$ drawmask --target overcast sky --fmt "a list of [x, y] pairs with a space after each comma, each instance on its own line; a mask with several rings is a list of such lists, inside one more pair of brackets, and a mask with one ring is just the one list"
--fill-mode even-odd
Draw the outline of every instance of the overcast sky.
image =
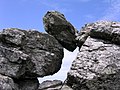
[[[118, 21], [120, 21], [120, 0], [0, 0], [0, 30], [2, 30], [4, 28], [12, 28], [31, 29], [35, 29], [41, 32], [45, 32], [43, 25], [42, 19], [45, 14], [48, 10], [56, 10], [64, 14], [68, 21], [70, 21], [79, 31], [84, 24], [101, 20]], [[65, 51], [65, 58], [64, 56], [62, 67], [60, 71], [53, 76], [44, 78], [39, 80], [42, 81], [46, 79], [58, 79], [63, 80], [65, 79], [71, 65], [71, 63], [75, 58], [78, 50], [76, 50], [73, 52], [72, 53], [66, 50]]]

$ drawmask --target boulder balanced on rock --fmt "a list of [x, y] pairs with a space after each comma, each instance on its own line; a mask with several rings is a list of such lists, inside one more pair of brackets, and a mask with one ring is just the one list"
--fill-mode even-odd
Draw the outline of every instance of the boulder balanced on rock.
[[46, 32], [47, 32], [55, 37], [60, 43], [63, 47], [70, 51], [74, 51], [76, 48], [76, 39], [75, 41], [76, 36], [75, 35], [76, 31], [74, 27], [73, 27], [71, 23], [70, 23], [65, 19], [64, 15], [57, 11], [48, 11], [44, 17], [43, 20], [44, 25]]
[[[112, 22], [104, 21], [88, 24], [86, 24], [84, 28], [83, 26], [80, 32], [76, 34], [74, 27], [65, 19], [64, 15], [56, 11], [49, 11], [44, 17], [43, 19], [46, 31], [48, 32], [48, 34], [37, 32], [39, 31], [28, 30], [28, 31], [15, 28], [4, 29], [0, 33], [0, 90], [60, 90], [115, 90], [120, 90], [120, 22]], [[73, 62], [70, 70], [68, 73], [67, 78], [64, 83], [58, 80], [49, 81], [45, 81], [39, 85], [37, 77], [42, 77], [52, 75], [60, 70], [64, 54], [63, 51], [63, 47], [69, 50], [69, 51], [73, 51], [77, 45], [79, 48], [79, 52], [76, 58]]]

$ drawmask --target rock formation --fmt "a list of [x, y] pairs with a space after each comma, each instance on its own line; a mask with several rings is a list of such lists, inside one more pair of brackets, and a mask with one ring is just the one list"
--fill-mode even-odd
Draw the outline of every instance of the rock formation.
[[74, 51], [76, 48], [76, 39], [75, 41], [76, 35], [75, 36], [76, 32], [76, 31], [72, 24], [67, 21], [64, 16], [64, 15], [57, 11], [48, 11], [46, 15], [44, 16], [43, 21], [46, 32], [47, 32], [55, 37], [60, 43], [63, 47], [70, 51]]
[[18, 89], [15, 84], [13, 80], [14, 79], [10, 79], [12, 78], [6, 76], [0, 75], [0, 90], [18, 90]]
[[[37, 32], [39, 31], [27, 30], [23, 30], [15, 28], [3, 29], [0, 33], [0, 90], [120, 90], [120, 52], [119, 54], [120, 48], [120, 22], [113, 22], [103, 21], [87, 24], [81, 28], [80, 32], [78, 33], [71, 23], [70, 23], [65, 19], [64, 15], [56, 11], [48, 11], [43, 19], [44, 23], [45, 29], [48, 34]], [[43, 82], [39, 84], [38, 79], [36, 78], [52, 75], [60, 70], [62, 61], [64, 55], [63, 48], [65, 48], [70, 51], [74, 51], [77, 46], [79, 47], [79, 52], [76, 58], [73, 62], [70, 70], [68, 73], [67, 78], [64, 82], [57, 80], [50, 81], [48, 80]]]
[[[68, 72], [67, 83], [70, 86], [75, 90], [119, 90], [120, 88], [120, 45], [119, 41], [120, 39], [120, 23], [114, 22], [100, 21], [102, 22], [91, 23], [93, 24], [87, 24], [84, 28], [83, 26], [82, 30], [79, 35], [78, 40], [79, 43], [81, 43], [81, 38], [84, 38], [81, 33], [84, 31], [86, 33], [84, 33], [86, 37], [85, 37], [83, 45], [82, 45], [78, 54], [76, 58], [73, 62], [71, 68], [72, 69]], [[80, 42], [79, 41], [80, 39]]]
[[[82, 28], [74, 40], [75, 40], [74, 43], [78, 46], [80, 51], [79, 51], [78, 55], [72, 64], [71, 69], [68, 73], [67, 80], [67, 85], [71, 86], [72, 89], [77, 90], [119, 90], [120, 88], [119, 83], [120, 85], [119, 72], [120, 74], [119, 67], [119, 62], [120, 52], [119, 54], [120, 49], [119, 44], [120, 46], [120, 23], [116, 22], [101, 21], [99, 22], [87, 24], [83, 27]], [[59, 35], [65, 35], [66, 37], [70, 36], [64, 32], [64, 31], [68, 30], [62, 27], [65, 25], [67, 25], [62, 21], [66, 22], [64, 15], [63, 15], [58, 12], [54, 11], [55, 12], [47, 12], [46, 16], [45, 14], [43, 21], [44, 19], [45, 28], [47, 32], [55, 37], [62, 45], [62, 46], [66, 48], [63, 43], [61, 43], [60, 39], [64, 40], [61, 36], [59, 40]], [[61, 34], [62, 30], [64, 33]], [[65, 45], [68, 45], [66, 42]], [[67, 29], [70, 30], [72, 29]]]
[[59, 80], [54, 80], [52, 81], [49, 80], [42, 82], [40, 85], [38, 90], [73, 90], [73, 89], [66, 85], [63, 85], [63, 82]]
[[[41, 77], [54, 74], [55, 73], [61, 68], [62, 61], [63, 55], [63, 47], [59, 43], [53, 36], [43, 33], [36, 31], [29, 30], [29, 31], [17, 29], [15, 28], [11, 28], [9, 29], [4, 29], [4, 30], [0, 32], [0, 71], [1, 77], [0, 75], [1, 80], [0, 87], [1, 85], [0, 90], [18, 90], [13, 88], [17, 87], [21, 90], [37, 90], [37, 89], [39, 85], [37, 78], [37, 77]], [[1, 83], [5, 83], [5, 88], [4, 86], [2, 87], [3, 84]], [[9, 83], [6, 82], [8, 81]], [[8, 88], [7, 86], [8, 84]]]

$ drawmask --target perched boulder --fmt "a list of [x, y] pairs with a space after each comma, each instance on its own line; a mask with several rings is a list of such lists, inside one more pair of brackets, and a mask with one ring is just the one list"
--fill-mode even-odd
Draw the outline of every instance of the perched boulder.
[[67, 81], [67, 85], [71, 86], [74, 90], [119, 90], [120, 88], [120, 50], [119, 41], [120, 23], [112, 22], [96, 22], [98, 23], [89, 24], [90, 30], [88, 31], [90, 31], [79, 52], [76, 58], [73, 62], [70, 71], [68, 72]]
[[43, 33], [41, 33], [37, 31], [33, 31], [31, 30], [27, 31], [14, 28], [9, 28], [11, 29], [4, 29], [4, 30], [0, 32], [0, 74], [6, 75], [10, 77], [17, 78], [22, 78], [20, 77], [26, 78], [33, 77], [33, 78], [37, 77], [41, 77], [54, 74], [55, 73], [61, 68], [62, 61], [63, 55], [63, 48], [53, 36]]
[[52, 81], [48, 80], [43, 82], [39, 85], [39, 89], [37, 90], [73, 90], [73, 89], [66, 85], [63, 85], [63, 82], [59, 80], [54, 80]]
[[0, 74], [0, 90], [19, 90], [15, 83], [14, 82], [12, 78], [5, 76], [4, 76]]
[[71, 23], [70, 23], [65, 19], [64, 15], [57, 11], [48, 11], [46, 15], [44, 16], [43, 21], [46, 32], [47, 32], [55, 37], [60, 43], [63, 47], [70, 51], [74, 51], [76, 48], [76, 39], [75, 41], [76, 36], [75, 35], [76, 31], [74, 27], [73, 27]]

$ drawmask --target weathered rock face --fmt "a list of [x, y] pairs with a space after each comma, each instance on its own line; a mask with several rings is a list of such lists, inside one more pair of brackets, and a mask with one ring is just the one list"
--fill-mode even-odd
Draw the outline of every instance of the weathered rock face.
[[109, 22], [106, 21], [102, 22], [97, 22], [93, 24], [92, 23], [92, 27], [93, 27], [91, 31], [90, 36], [94, 38], [99, 38], [105, 40], [107, 40], [113, 43], [120, 45], [120, 22]]
[[76, 42], [78, 47], [81, 48], [81, 47], [84, 43], [90, 34], [92, 27], [93, 29], [92, 24], [86, 24], [84, 28], [83, 26], [78, 34], [77, 33]]
[[11, 78], [7, 76], [0, 75], [0, 90], [38, 90], [39, 84], [37, 77], [36, 79], [25, 79], [21, 80], [23, 79], [16, 80]]
[[[73, 61], [71, 69], [68, 74], [67, 80], [67, 84], [71, 86], [74, 90], [119, 90], [120, 88], [120, 48], [119, 44], [120, 36], [120, 23], [112, 22], [96, 22], [98, 23], [88, 24], [91, 25], [91, 26], [89, 34], [87, 32], [87, 38], [84, 42], [82, 48], [81, 46], [80, 51], [78, 54], [77, 58]], [[86, 26], [85, 28], [87, 28]]]
[[58, 80], [54, 80], [54, 81], [47, 80], [47, 81], [42, 82], [39, 87], [39, 90], [45, 90], [59, 86], [63, 85], [62, 84], [62, 81]]
[[0, 90], [18, 90], [18, 88], [17, 88], [15, 83], [14, 82], [11, 78], [6, 76], [0, 75]]
[[59, 80], [54, 80], [52, 81], [48, 80], [43, 82], [39, 85], [39, 89], [37, 90], [73, 90], [73, 89], [66, 85], [63, 85], [63, 82]]
[[60, 42], [63, 47], [70, 51], [72, 51], [76, 49], [76, 39], [75, 41], [76, 36], [75, 35], [76, 31], [74, 27], [73, 27], [71, 23], [70, 23], [65, 19], [64, 15], [59, 12], [55, 11], [48, 11], [46, 15], [44, 16], [43, 21], [46, 32], [47, 32], [52, 35]]
[[16, 29], [4, 29], [0, 34], [0, 70], [0, 74], [6, 75], [15, 78], [19, 78], [23, 76], [24, 78], [31, 77], [38, 77], [36, 76], [42, 77], [48, 75], [54, 74], [55, 73], [60, 69], [62, 61], [63, 55], [63, 49], [62, 47], [55, 38], [47, 34], [41, 33], [37, 31], [28, 31]]
[[39, 84], [37, 77], [41, 77], [54, 74], [55, 73], [61, 68], [62, 61], [63, 55], [63, 47], [59, 43], [53, 36], [43, 33], [41, 33], [37, 31], [30, 31], [32, 30], [27, 31], [14, 28], [9, 28], [11, 29], [4, 29], [4, 30], [0, 32], [0, 75], [0, 90], [38, 90]]

